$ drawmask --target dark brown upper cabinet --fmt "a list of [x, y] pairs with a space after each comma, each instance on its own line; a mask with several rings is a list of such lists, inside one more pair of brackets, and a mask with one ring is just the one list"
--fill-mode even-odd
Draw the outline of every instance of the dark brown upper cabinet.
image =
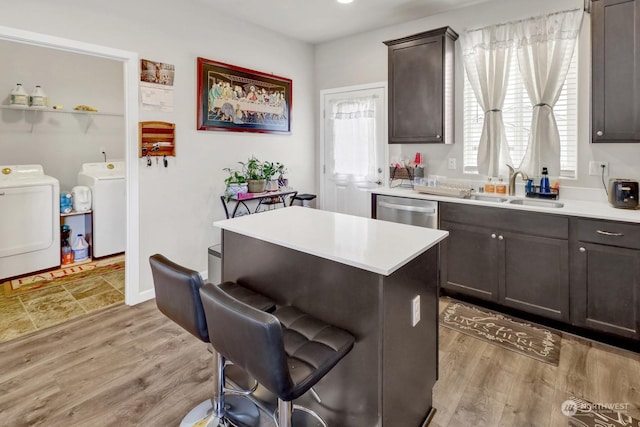
[[454, 143], [454, 88], [455, 42], [459, 35], [447, 26], [438, 29], [384, 42], [388, 47], [389, 111], [389, 143]]
[[593, 0], [591, 8], [592, 66], [592, 142], [608, 142], [613, 143], [640, 142], [640, 0]]

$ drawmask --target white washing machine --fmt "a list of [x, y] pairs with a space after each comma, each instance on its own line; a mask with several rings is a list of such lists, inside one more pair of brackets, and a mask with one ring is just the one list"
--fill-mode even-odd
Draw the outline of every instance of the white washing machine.
[[103, 162], [99, 163], [89, 163], [83, 164], [77, 180], [77, 184], [91, 188], [93, 217], [93, 233], [91, 237], [92, 245], [91, 252], [93, 257], [102, 257], [118, 253], [124, 252], [126, 244], [126, 199], [125, 162], [114, 162], [110, 163]]
[[60, 214], [59, 181], [55, 178], [45, 175], [42, 165], [0, 165], [0, 280], [54, 267], [60, 266]]

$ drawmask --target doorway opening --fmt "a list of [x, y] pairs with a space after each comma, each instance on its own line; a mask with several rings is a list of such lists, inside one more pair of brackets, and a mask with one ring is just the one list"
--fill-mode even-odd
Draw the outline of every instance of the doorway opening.
[[[138, 80], [138, 55], [135, 53], [67, 39], [0, 26], [0, 40], [90, 56], [117, 61], [122, 64], [124, 111], [123, 117], [124, 123], [122, 136], [125, 147], [123, 151], [125, 164], [126, 186], [126, 239], [125, 250], [126, 270], [124, 280], [124, 299], [126, 304], [133, 305], [146, 299], [139, 290], [139, 240], [137, 234], [139, 217], [138, 186], [137, 138], [138, 104], [137, 84]], [[66, 108], [72, 109], [73, 105]]]

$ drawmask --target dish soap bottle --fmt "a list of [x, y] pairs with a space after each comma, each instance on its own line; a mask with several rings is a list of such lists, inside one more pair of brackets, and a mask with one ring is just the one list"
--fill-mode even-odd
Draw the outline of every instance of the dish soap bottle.
[[544, 193], [546, 194], [550, 193], [550, 184], [548, 175], [548, 171], [547, 167], [543, 167], [542, 170], [542, 176], [540, 180], [540, 193]]
[[507, 193], [507, 186], [503, 181], [503, 179], [501, 175], [498, 180], [498, 182], [495, 187], [495, 191], [497, 194], [506, 195]]
[[485, 193], [495, 193], [495, 185], [492, 181], [492, 177], [489, 177], [484, 187]]
[[28, 96], [27, 92], [23, 88], [21, 83], [17, 83], [16, 88], [13, 89], [10, 94], [10, 99], [9, 101], [10, 105], [23, 106], [28, 106]]

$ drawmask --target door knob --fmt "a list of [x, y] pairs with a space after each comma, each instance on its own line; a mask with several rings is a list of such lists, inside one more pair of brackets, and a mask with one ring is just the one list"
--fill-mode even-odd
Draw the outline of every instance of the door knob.
[[495, 239], [497, 237], [495, 233], [492, 233], [491, 236], [491, 238]]
[[499, 235], [498, 238], [499, 240], [503, 240], [505, 238], [501, 235]]

